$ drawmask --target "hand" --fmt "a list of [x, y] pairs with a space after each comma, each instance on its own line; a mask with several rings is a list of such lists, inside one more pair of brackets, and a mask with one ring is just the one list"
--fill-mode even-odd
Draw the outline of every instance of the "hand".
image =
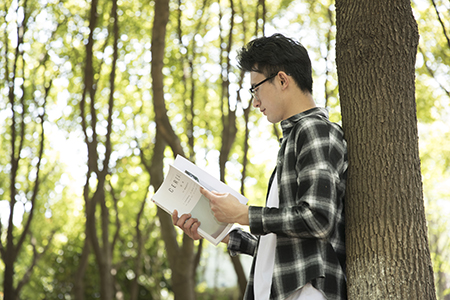
[[[178, 227], [182, 229], [186, 234], [194, 240], [198, 240], [204, 238], [198, 234], [198, 227], [200, 226], [200, 222], [196, 219], [195, 218], [191, 218], [191, 214], [184, 214], [180, 217], [178, 217], [178, 213], [175, 209], [172, 215], [173, 224]], [[223, 243], [228, 244], [229, 239], [229, 235], [226, 235], [222, 241]]]
[[215, 217], [219, 222], [234, 223], [238, 223], [242, 225], [249, 225], [248, 212], [248, 206], [244, 204], [240, 203], [238, 199], [232, 195], [228, 193], [223, 193], [211, 192], [203, 188], [200, 188], [201, 192], [204, 196], [210, 200], [210, 205]]
[[181, 229], [190, 237], [194, 240], [198, 240], [202, 238], [199, 234], [198, 231], [198, 227], [200, 226], [200, 222], [196, 219], [195, 218], [191, 218], [191, 214], [184, 214], [180, 217], [178, 217], [178, 213], [177, 210], [174, 210], [172, 217], [173, 224]]

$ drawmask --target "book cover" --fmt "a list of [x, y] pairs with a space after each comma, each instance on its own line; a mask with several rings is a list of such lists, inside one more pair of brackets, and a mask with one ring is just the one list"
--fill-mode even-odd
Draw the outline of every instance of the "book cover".
[[201, 194], [200, 189], [201, 186], [211, 191], [216, 191], [222, 193], [229, 193], [236, 197], [241, 203], [246, 204], [248, 200], [243, 196], [230, 187], [183, 157], [178, 155], [175, 160], [174, 164], [170, 166], [169, 171], [163, 183], [158, 190], [152, 197], [152, 201], [167, 212], [172, 215], [173, 211], [177, 210], [179, 215], [190, 213], [192, 217], [198, 219], [201, 224], [198, 230], [199, 234], [213, 244], [218, 245], [233, 227], [233, 224], [218, 222], [210, 208], [209, 200]]

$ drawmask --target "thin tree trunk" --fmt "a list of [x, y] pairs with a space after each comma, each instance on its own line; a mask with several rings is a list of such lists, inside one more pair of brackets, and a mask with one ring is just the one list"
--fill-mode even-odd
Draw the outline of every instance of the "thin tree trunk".
[[90, 252], [90, 246], [89, 242], [90, 238], [89, 235], [89, 231], [86, 226], [85, 231], [85, 240], [80, 258], [74, 280], [74, 296], [76, 300], [83, 300], [85, 299], [84, 294], [84, 275], [88, 265], [88, 260]]
[[184, 154], [180, 141], [178, 137], [173, 130], [167, 115], [167, 108], [165, 107], [164, 94], [163, 69], [164, 63], [163, 63], [165, 47], [166, 28], [169, 16], [169, 0], [157, 0], [155, 3], [155, 15], [152, 33], [152, 66], [151, 70], [153, 94], [153, 100], [155, 115], [155, 120], [158, 125], [163, 137], [172, 150], [175, 156], [178, 154]]
[[[166, 28], [169, 16], [169, 0], [155, 0], [155, 15], [152, 34], [152, 68], [151, 73], [153, 84], [153, 100], [156, 124], [156, 139], [154, 152], [150, 166], [145, 165], [151, 176], [151, 185], [157, 190], [163, 181], [163, 152], [164, 148], [160, 148], [163, 143], [169, 145], [173, 152], [174, 156], [178, 154], [185, 156], [179, 139], [173, 130], [167, 115], [167, 111], [164, 100], [163, 63], [165, 47]], [[164, 211], [158, 208], [157, 213], [161, 223], [161, 235], [165, 243], [169, 264], [172, 271], [172, 287], [174, 294], [176, 300], [191, 300], [195, 299], [195, 281], [192, 275], [195, 271], [195, 257], [193, 240], [184, 234], [182, 245], [178, 245], [177, 238], [177, 234], [171, 220], [171, 216]]]
[[[86, 214], [86, 230], [90, 233], [86, 236], [85, 243], [90, 243], [95, 254], [100, 280], [100, 294], [102, 299], [108, 300], [112, 300], [114, 296], [114, 285], [112, 273], [112, 257], [113, 245], [110, 240], [110, 218], [109, 209], [106, 204], [105, 191], [106, 177], [109, 171], [108, 169], [110, 158], [112, 152], [111, 139], [112, 129], [113, 101], [115, 73], [115, 68], [118, 55], [117, 50], [118, 28], [118, 24], [116, 16], [117, 4], [114, 0], [111, 14], [114, 19], [114, 24], [113, 28], [114, 36], [113, 48], [114, 48], [112, 65], [110, 79], [110, 95], [108, 105], [107, 127], [106, 140], [104, 145], [106, 150], [102, 168], [99, 168], [99, 164], [97, 125], [97, 111], [95, 107], [96, 91], [96, 84], [94, 78], [95, 72], [93, 66], [93, 52], [94, 40], [93, 35], [96, 27], [98, 15], [97, 10], [98, 0], [91, 1], [91, 8], [89, 22], [90, 31], [88, 41], [86, 45], [86, 61], [84, 79], [84, 88], [80, 105], [81, 121], [86, 143], [88, 150], [88, 170], [84, 190], [84, 194]], [[95, 174], [97, 181], [97, 185], [92, 196], [90, 195], [89, 178]], [[77, 272], [78, 276], [83, 275], [86, 265], [86, 261], [82, 261]], [[96, 213], [97, 205], [100, 207], [100, 230], [98, 230]], [[86, 114], [88, 104], [89, 108], [90, 118], [89, 123], [92, 134], [87, 133], [88, 125]], [[85, 245], [83, 260], [88, 255], [89, 245]], [[77, 285], [82, 288], [82, 278], [78, 278]], [[83, 297], [82, 291], [76, 293], [78, 297]]]
[[337, 62], [344, 131], [348, 142], [349, 166], [346, 199], [346, 234], [348, 293], [350, 299], [436, 299], [433, 281], [433, 274], [427, 240], [427, 232], [419, 160], [414, 78], [415, 70], [415, 60], [419, 36], [409, 0], [356, 2], [347, 0], [337, 0], [336, 4], [337, 20]]
[[[18, 256], [24, 245], [26, 238], [31, 235], [31, 225], [35, 213], [37, 198], [40, 191], [41, 175], [41, 165], [43, 157], [45, 136], [44, 127], [44, 120], [46, 113], [46, 106], [48, 95], [52, 85], [52, 80], [45, 86], [44, 102], [40, 108], [42, 111], [38, 117], [40, 128], [39, 143], [37, 159], [36, 172], [34, 182], [29, 182], [29, 185], [33, 187], [30, 199], [31, 207], [29, 212], [24, 217], [28, 216], [20, 233], [13, 223], [13, 218], [16, 201], [16, 197], [18, 192], [16, 182], [19, 175], [19, 167], [21, 158], [20, 154], [25, 144], [25, 140], [26, 124], [25, 119], [28, 112], [28, 108], [26, 104], [27, 99], [34, 93], [26, 90], [23, 83], [19, 88], [24, 92], [16, 104], [15, 85], [14, 83], [19, 73], [25, 74], [26, 63], [23, 50], [24, 36], [27, 31], [27, 24], [30, 16], [26, 0], [21, 7], [16, 7], [23, 9], [24, 17], [22, 21], [17, 23], [17, 44], [14, 50], [11, 75], [8, 66], [10, 62], [6, 62], [5, 66], [7, 82], [6, 86], [9, 86], [8, 97], [12, 112], [10, 130], [11, 128], [11, 147], [10, 164], [11, 166], [9, 187], [10, 207], [8, 225], [6, 232], [6, 245], [4, 246], [0, 237], [0, 254], [5, 266], [3, 278], [3, 295], [4, 299], [18, 299], [21, 289], [29, 280], [33, 269], [42, 253], [35, 251], [33, 253], [32, 261], [23, 277], [15, 288], [15, 266]], [[5, 57], [8, 58], [9, 56], [8, 41], [5, 42]], [[46, 57], [40, 61], [40, 66], [45, 65]], [[33, 249], [36, 250], [36, 244], [32, 243]], [[18, 70], [19, 66], [22, 66], [22, 70]], [[0, 232], [2, 232], [2, 227], [0, 224]], [[49, 248], [46, 246], [44, 252]], [[17, 111], [20, 111], [19, 116]]]
[[[76, 300], [84, 300], [84, 281], [83, 281], [91, 249], [91, 226], [96, 223], [91, 220], [92, 215], [91, 210], [96, 206], [91, 207], [89, 192], [89, 182], [90, 174], [97, 170], [97, 160], [91, 153], [93, 148], [96, 148], [96, 145], [91, 145], [95, 140], [90, 141], [87, 132], [88, 125], [86, 119], [87, 94], [88, 90], [93, 90], [93, 72], [93, 55], [92, 51], [93, 45], [93, 41], [92, 34], [95, 27], [97, 14], [96, 11], [96, 0], [91, 3], [90, 25], [91, 32], [86, 47], [86, 63], [84, 71], [84, 87], [80, 104], [80, 108], [81, 124], [88, 150], [88, 170], [86, 174], [86, 178], [83, 190], [83, 196], [85, 203], [85, 238], [81, 258], [76, 273], [74, 285], [76, 289], [74, 295]], [[95, 90], [90, 93], [91, 96], [95, 94]]]
[[[113, 27], [113, 56], [110, 77], [110, 91], [108, 104], [107, 127], [105, 146], [105, 156], [103, 163], [102, 170], [97, 173], [98, 181], [97, 190], [92, 198], [99, 197], [96, 199], [92, 199], [93, 203], [100, 203], [101, 246], [98, 242], [96, 235], [92, 232], [91, 236], [95, 241], [93, 239], [94, 250], [99, 268], [100, 280], [100, 291], [103, 299], [110, 300], [114, 299], [114, 279], [112, 273], [112, 255], [115, 238], [111, 243], [110, 238], [110, 214], [109, 209], [106, 203], [105, 187], [106, 181], [106, 177], [109, 172], [109, 164], [112, 151], [111, 137], [112, 131], [112, 119], [114, 103], [116, 68], [118, 56], [118, 49], [119, 31], [117, 13], [117, 0], [113, 0], [112, 3], [111, 15], [114, 20]], [[91, 115], [94, 110], [94, 106], [91, 105]], [[95, 149], [95, 157], [98, 157], [97, 149]], [[96, 226], [91, 226], [92, 230], [95, 230]], [[95, 102], [92, 96], [91, 104]], [[95, 127], [92, 132], [96, 132]], [[95, 215], [92, 219], [95, 220]]]
[[[23, 35], [25, 31], [24, 27], [17, 24], [17, 31], [16, 31], [18, 42], [14, 52], [14, 60], [12, 65], [11, 76], [8, 69], [8, 63], [5, 64], [7, 74], [6, 78], [11, 80], [7, 83], [9, 87], [8, 98], [12, 110], [11, 125], [11, 149], [10, 162], [11, 166], [10, 177], [10, 182], [9, 186], [10, 190], [10, 214], [6, 236], [6, 246], [2, 245], [1, 249], [2, 259], [5, 265], [3, 284], [4, 296], [8, 299], [16, 299], [16, 296], [14, 286], [14, 275], [15, 273], [14, 266], [17, 256], [17, 249], [14, 243], [14, 229], [13, 218], [16, 201], [16, 196], [17, 192], [16, 187], [16, 180], [19, 167], [20, 153], [23, 146], [24, 128], [25, 125], [24, 120], [25, 109], [23, 104], [24, 98], [23, 94], [21, 103], [22, 109], [22, 121], [20, 125], [22, 129], [22, 134], [17, 132], [17, 123], [18, 119], [15, 107], [16, 98], [14, 92], [14, 84], [17, 73], [18, 61], [20, 54], [19, 49], [23, 42]], [[9, 54], [8, 49], [8, 41], [5, 42], [5, 58]]]
[[[220, 172], [220, 180], [225, 182], [225, 165], [229, 158], [229, 155], [237, 133], [236, 120], [236, 108], [233, 109], [230, 105], [229, 96], [229, 76], [231, 65], [229, 56], [233, 42], [233, 35], [235, 11], [233, 0], [230, 0], [231, 15], [230, 20], [230, 27], [227, 44], [225, 64], [222, 63], [222, 59], [224, 55], [223, 51], [226, 50], [221, 47], [221, 51], [220, 55], [221, 59], [221, 65], [225, 67], [222, 71], [222, 89], [221, 99], [222, 105], [222, 141], [219, 158]], [[221, 39], [221, 45], [223, 44], [222, 37]], [[226, 77], [223, 76], [226, 73]]]

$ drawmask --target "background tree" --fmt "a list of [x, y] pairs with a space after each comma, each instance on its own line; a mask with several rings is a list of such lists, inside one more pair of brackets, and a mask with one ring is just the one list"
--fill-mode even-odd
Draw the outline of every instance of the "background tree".
[[[162, 65], [156, 82], [152, 75], [154, 32], [161, 30], [158, 24], [154, 29], [156, 1], [117, 1], [117, 18], [111, 1], [8, 0], [0, 4], [0, 148], [6, 155], [0, 156], [0, 238], [5, 252], [10, 218], [10, 192], [13, 110], [17, 136], [16, 156], [19, 160], [16, 183], [17, 194], [13, 214], [12, 238], [17, 246], [33, 209], [30, 227], [14, 264], [13, 284], [23, 299], [97, 299], [103, 291], [98, 259], [86, 227], [85, 187], [91, 200], [98, 189], [104, 196], [95, 207], [95, 231], [100, 252], [105, 251], [103, 238], [110, 244], [109, 270], [113, 281], [108, 290], [118, 299], [169, 299], [178, 289], [173, 269], [169, 263], [169, 253], [192, 247], [189, 274], [179, 274], [193, 278], [188, 289], [198, 299], [240, 299], [235, 278], [244, 289], [249, 261], [245, 257], [229, 262], [224, 246], [214, 247], [206, 243], [183, 242], [183, 236], [173, 229], [170, 220], [160, 221], [155, 205], [148, 201], [174, 157], [174, 148], [248, 197], [251, 204], [264, 205], [268, 176], [276, 163], [272, 160], [278, 148], [279, 127], [271, 125], [252, 108], [248, 91], [249, 81], [236, 67], [235, 51], [254, 37], [280, 32], [299, 40], [309, 49], [314, 69], [314, 97], [318, 104], [328, 107], [332, 121], [341, 121], [335, 60], [336, 42], [335, 8], [334, 1], [223, 0], [169, 1], [164, 46], [156, 56]], [[417, 0], [412, 3], [420, 34], [416, 68], [416, 97], [420, 142], [420, 154], [431, 251], [439, 300], [449, 294], [448, 224], [444, 222], [449, 195], [447, 191], [450, 175], [448, 146], [449, 134], [449, 50], [446, 35], [449, 31], [448, 0]], [[44, 133], [44, 146], [39, 171], [39, 190], [33, 207], [30, 201], [36, 177], [42, 129]], [[23, 150], [18, 154], [22, 115], [25, 119]], [[154, 103], [158, 100], [167, 108], [156, 120]], [[5, 283], [5, 264], [3, 258], [0, 264], [0, 282]], [[163, 128], [173, 131], [172, 136], [177, 142], [168, 144], [170, 135], [160, 134]], [[108, 135], [111, 144], [109, 163], [105, 166]], [[82, 105], [85, 111], [86, 132], [82, 125]], [[89, 18], [94, 10], [96, 18], [95, 27]], [[14, 105], [10, 104], [10, 93], [13, 89]], [[89, 92], [93, 87], [96, 93], [91, 100]], [[170, 240], [174, 248], [166, 246], [165, 239]], [[33, 261], [33, 250], [41, 256]], [[102, 174], [90, 171], [96, 169], [107, 172]], [[168, 127], [160, 128], [162, 118]], [[348, 18], [357, 16], [351, 11]], [[97, 145], [92, 141], [96, 133]], [[82, 252], [87, 244], [90, 250]]]
[[[106, 193], [107, 175], [111, 174], [109, 168], [112, 149], [111, 141], [117, 57], [118, 59], [118, 45], [119, 32], [117, 16], [117, 1], [112, 1], [112, 6], [110, 16], [113, 28], [108, 31], [112, 33], [112, 62], [109, 77], [109, 94], [106, 113], [98, 113], [99, 107], [97, 103], [97, 88], [103, 88], [101, 82], [95, 79], [95, 75], [100, 73], [103, 62], [94, 62], [94, 34], [97, 27], [98, 19], [97, 1], [92, 1], [90, 10], [89, 27], [89, 34], [86, 46], [86, 63], [84, 69], [84, 87], [80, 104], [81, 123], [88, 154], [88, 167], [83, 195], [85, 201], [86, 221], [86, 237], [81, 262], [77, 274], [77, 278], [83, 278], [88, 255], [91, 245], [93, 249], [100, 274], [100, 294], [102, 299], [108, 300], [114, 298], [113, 269], [113, 258], [112, 254], [120, 227], [116, 225], [115, 234], [110, 234], [110, 209], [107, 204]], [[80, 296], [83, 300], [84, 289], [78, 284]], [[101, 208], [99, 220], [97, 222], [97, 207]], [[105, 133], [102, 141], [99, 132], [102, 128]], [[106, 38], [103, 48], [107, 46], [108, 38]], [[98, 122], [103, 120], [103, 125]], [[115, 224], [120, 226], [120, 221]], [[86, 119], [89, 114], [89, 121]]]
[[[38, 51], [25, 53], [26, 45], [25, 41], [36, 14], [33, 5], [15, 3], [9, 7], [9, 13], [14, 16], [11, 26], [10, 39], [14, 39], [15, 43], [10, 43], [4, 34], [2, 42], [3, 70], [1, 85], [5, 102], [2, 107], [6, 113], [6, 121], [1, 133], [2, 159], [0, 193], [8, 202], [7, 206], [2, 208], [6, 213], [1, 215], [0, 230], [0, 251], [1, 259], [4, 264], [3, 289], [5, 299], [19, 299], [23, 287], [29, 283], [30, 277], [38, 261], [47, 251], [51, 245], [56, 228], [51, 222], [51, 213], [45, 210], [46, 218], [38, 214], [50, 201], [52, 197], [50, 193], [54, 187], [60, 171], [58, 167], [44, 157], [44, 149], [49, 146], [46, 137], [45, 123], [47, 118], [47, 107], [53, 82], [48, 69], [57, 68], [49, 59], [49, 51], [43, 51], [44, 56]], [[52, 42], [56, 27], [48, 31], [48, 42]], [[38, 224], [42, 221], [48, 225], [46, 229]], [[43, 45], [36, 42], [36, 47], [42, 51]], [[30, 72], [30, 66], [34, 66], [36, 72]]]
[[415, 97], [414, 70], [419, 36], [409, 1], [385, 1], [361, 5], [351, 4], [347, 1], [336, 1], [337, 31], [336, 49], [343, 123], [348, 142], [350, 162], [347, 189], [346, 217], [348, 290], [350, 299], [396, 298], [435, 299], [432, 268], [428, 244], [419, 159]]
[[[153, 103], [156, 126], [156, 135], [154, 151], [152, 159], [152, 164], [146, 166], [151, 178], [151, 183], [156, 190], [161, 184], [163, 180], [163, 164], [161, 164], [164, 153], [165, 144], [169, 144], [174, 156], [179, 155], [185, 155], [178, 137], [173, 130], [167, 115], [167, 111], [164, 99], [163, 66], [167, 23], [169, 19], [169, 1], [165, 0], [159, 0], [155, 2], [155, 15], [152, 34], [152, 63], [153, 95]], [[163, 238], [166, 246], [168, 259], [172, 272], [172, 288], [176, 299], [195, 299], [194, 284], [195, 264], [194, 266], [195, 251], [193, 241], [185, 235], [181, 245], [178, 244], [175, 230], [172, 224], [171, 217], [158, 207], [158, 216], [161, 222], [161, 226], [163, 233]]]

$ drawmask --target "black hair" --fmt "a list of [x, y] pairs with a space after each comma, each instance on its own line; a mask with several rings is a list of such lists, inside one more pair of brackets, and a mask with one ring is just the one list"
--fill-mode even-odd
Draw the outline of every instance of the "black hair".
[[269, 37], [263, 37], [252, 40], [244, 47], [238, 51], [237, 57], [240, 69], [247, 72], [253, 71], [263, 74], [268, 77], [280, 71], [283, 71], [291, 76], [303, 92], [308, 92], [312, 95], [312, 77], [311, 62], [306, 48], [300, 43], [288, 38], [281, 34], [275, 34]]

